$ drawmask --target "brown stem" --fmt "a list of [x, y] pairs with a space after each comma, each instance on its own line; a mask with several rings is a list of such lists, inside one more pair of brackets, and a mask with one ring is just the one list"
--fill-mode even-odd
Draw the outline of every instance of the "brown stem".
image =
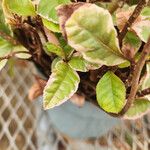
[[128, 110], [134, 101], [138, 88], [140, 76], [143, 68], [145, 64], [147, 58], [150, 53], [150, 36], [146, 45], [145, 43], [145, 45], [141, 54], [141, 56], [139, 60], [136, 64], [135, 69], [133, 73], [131, 85], [131, 90], [125, 106], [119, 114], [121, 116], [125, 114]]
[[[101, 2], [110, 2], [110, 0], [86, 0], [86, 2], [89, 1], [90, 3]], [[80, 0], [80, 1], [83, 1], [84, 3], [84, 0]], [[75, 0], [75, 1], [79, 1], [79, 0]]]
[[150, 88], [146, 88], [148, 89], [145, 89], [141, 91], [137, 92], [137, 96], [140, 97], [144, 97], [142, 96], [149, 95], [150, 93]]
[[[16, 36], [18, 41], [26, 48], [28, 49], [32, 56], [32, 60], [38, 69], [39, 70], [48, 78], [51, 72], [51, 70], [50, 63], [53, 61], [52, 56], [47, 55], [44, 50], [43, 47], [43, 40], [44, 38], [44, 43], [47, 37], [45, 37], [45, 33], [43, 33], [44, 29], [43, 30], [43, 26], [41, 23], [39, 16], [35, 18], [28, 17], [27, 20], [25, 20], [19, 24], [19, 26], [16, 25], [13, 31]], [[16, 23], [18, 21], [17, 19]]]
[[130, 87], [131, 85], [133, 73], [135, 69], [135, 65], [136, 65], [134, 60], [131, 60], [130, 63], [131, 63], [130, 68], [130, 73], [127, 79], [125, 85], [127, 86], [125, 87]]
[[35, 28], [30, 25], [26, 23], [22, 25], [24, 26], [24, 28], [28, 31], [26, 32], [32, 33], [36, 36], [33, 36], [37, 39], [35, 40], [39, 42], [36, 43], [36, 48], [37, 46], [36, 50], [38, 51], [36, 51], [38, 59], [39, 62], [42, 56], [42, 51], [43, 53], [42, 48], [42, 44], [39, 36]]
[[14, 38], [7, 34], [1, 31], [0, 32], [0, 36], [4, 39], [8, 41], [14, 45], [20, 44], [18, 42], [18, 40], [17, 42]]
[[122, 46], [122, 42], [125, 36], [128, 31], [129, 27], [131, 27], [134, 22], [140, 14], [142, 10], [146, 5], [147, 4], [147, 0], [139, 0], [139, 1], [131, 16], [130, 17], [123, 28], [118, 37], [120, 46]]
[[81, 80], [83, 84], [85, 84], [95, 91], [96, 89], [96, 87], [92, 82], [88, 81], [88, 82], [85, 80]]

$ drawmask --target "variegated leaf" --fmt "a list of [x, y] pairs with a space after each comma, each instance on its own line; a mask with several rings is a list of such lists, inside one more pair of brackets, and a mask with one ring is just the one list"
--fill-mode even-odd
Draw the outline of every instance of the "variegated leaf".
[[[136, 33], [142, 41], [147, 42], [148, 38], [150, 35], [150, 15], [149, 17], [150, 10], [149, 12], [150, 7], [145, 7], [142, 12], [129, 29], [131, 31], [134, 33]], [[134, 10], [135, 7], [133, 6], [126, 9], [123, 8], [118, 11], [117, 11], [116, 15], [117, 21], [117, 25], [120, 30], [122, 30], [122, 29], [128, 20]]]
[[44, 95], [43, 93], [44, 99], [44, 109], [49, 109], [59, 105], [63, 103], [69, 99], [69, 98], [73, 96], [73, 94], [77, 91], [79, 82], [80, 80], [78, 74], [72, 69], [66, 63], [61, 61], [62, 62], [57, 63], [54, 70], [53, 71], [50, 77], [44, 90]]
[[125, 119], [136, 119], [141, 117], [149, 111], [150, 111], [150, 101], [145, 99], [135, 99], [134, 103], [133, 104], [129, 109], [124, 116]]
[[15, 54], [16, 57], [22, 59], [27, 59], [31, 57], [31, 55], [27, 53], [29, 52], [26, 48], [21, 45], [18, 45], [13, 47], [13, 52], [23, 52], [21, 53]]
[[122, 51], [123, 51], [125, 56], [128, 58], [132, 59], [135, 55], [136, 53], [139, 49], [142, 43], [142, 42], [136, 34], [130, 31], [128, 32], [127, 33], [124, 39], [123, 38], [123, 42]]
[[142, 41], [146, 43], [147, 42], [150, 35], [150, 20], [142, 20], [142, 21], [138, 23], [133, 26], [133, 30], [135, 31]]
[[61, 4], [66, 4], [70, 3], [70, 0], [40, 0], [38, 7], [38, 9], [37, 13], [44, 18], [50, 21], [52, 21], [56, 23], [58, 23], [58, 17], [55, 9], [56, 9], [57, 6]]
[[36, 14], [34, 6], [31, 1], [32, 0], [13, 0], [13, 2], [9, 0], [3, 0], [3, 9], [5, 13], [6, 17], [10, 17], [14, 14], [16, 14], [20, 16], [35, 16]]
[[[116, 65], [124, 62], [125, 61], [122, 57], [119, 46], [117, 36], [113, 23], [111, 16], [108, 11], [103, 8], [99, 7], [94, 4], [89, 4], [85, 3], [84, 5], [82, 4], [79, 8], [75, 9], [73, 8], [76, 6], [72, 5], [70, 6], [72, 8], [64, 10], [66, 9], [64, 8], [70, 7], [69, 6], [62, 6], [58, 8], [58, 12], [60, 19], [60, 23], [61, 27], [65, 26], [64, 31], [62, 28], [62, 30], [66, 36], [69, 44], [70, 45], [77, 51], [82, 53], [84, 58], [85, 59], [90, 62], [100, 64], [104, 64], [110, 66]], [[62, 21], [62, 18], [65, 18], [66, 15], [67, 21]], [[69, 17], [69, 11], [73, 14]], [[60, 13], [60, 10], [63, 10], [63, 12]]]
[[56, 45], [52, 43], [47, 42], [45, 45], [45, 51], [48, 55], [52, 55], [50, 54], [53, 53], [63, 58], [65, 58], [65, 54], [63, 49], [59, 46]]
[[76, 56], [74, 55], [68, 63], [72, 69], [73, 69], [77, 71], [86, 72], [90, 70], [94, 70], [100, 68], [102, 65], [91, 63], [87, 61], [81, 56], [79, 55], [80, 56]]

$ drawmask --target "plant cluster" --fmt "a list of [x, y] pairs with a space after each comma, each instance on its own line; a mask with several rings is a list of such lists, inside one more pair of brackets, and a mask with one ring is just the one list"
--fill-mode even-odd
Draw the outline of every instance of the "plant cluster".
[[48, 80], [45, 84], [42, 81], [43, 93], [43, 103], [44, 109], [50, 109], [63, 103], [75, 94], [84, 96], [88, 100], [97, 105], [107, 113], [113, 116], [129, 118], [136, 118], [147, 112], [150, 108], [150, 12], [149, 1], [145, 0], [133, 1], [130, 2], [122, 0], [100, 1], [93, 0], [85, 2], [81, 1], [59, 0], [42, 0], [38, 1], [24, 0], [14, 0], [10, 2], [9, 0], [2, 0], [0, 11], [0, 70], [9, 62], [16, 58], [32, 61]]

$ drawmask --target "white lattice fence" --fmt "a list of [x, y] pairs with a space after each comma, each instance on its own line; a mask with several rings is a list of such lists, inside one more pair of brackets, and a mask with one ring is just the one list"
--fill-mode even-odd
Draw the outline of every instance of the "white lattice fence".
[[36, 149], [36, 145], [35, 120], [34, 106], [28, 101], [27, 92], [32, 83], [33, 79], [32, 76], [29, 76], [29, 71], [32, 71], [24, 68], [19, 67], [17, 70], [15, 67], [14, 72], [15, 76], [12, 77], [8, 76], [8, 74], [7, 69], [4, 69], [1, 74], [0, 81], [0, 116], [1, 114], [0, 121], [0, 149], [3, 150], [18, 150], [16, 149], [32, 150]]
[[[121, 126], [117, 127], [112, 131], [105, 136], [96, 139], [78, 140], [74, 140], [67, 137], [61, 134], [55, 130], [51, 123], [51, 120], [47, 112], [42, 110], [41, 106], [37, 105], [35, 102], [33, 103], [28, 100], [28, 91], [34, 80], [31, 74], [34, 69], [33, 65], [27, 63], [27, 68], [20, 67], [16, 67], [14, 71], [15, 76], [11, 77], [9, 76], [6, 68], [1, 72], [0, 77], [0, 139], [0, 150], [86, 150], [106, 150], [104, 149], [111, 150], [150, 150], [150, 118], [148, 115], [143, 117], [143, 118], [132, 122], [126, 121], [122, 121]], [[47, 123], [43, 130], [39, 130], [39, 123], [44, 119], [46, 119]]]

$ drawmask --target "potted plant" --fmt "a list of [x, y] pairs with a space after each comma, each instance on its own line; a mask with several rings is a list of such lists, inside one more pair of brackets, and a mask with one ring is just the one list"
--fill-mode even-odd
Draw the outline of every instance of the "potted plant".
[[[149, 2], [145, 0], [126, 2], [122, 0], [102, 1], [91, 0], [86, 2], [80, 1], [60, 0], [43, 0], [37, 1], [23, 0], [15, 0], [11, 2], [8, 0], [2, 0], [0, 32], [0, 70], [4, 67], [8, 61], [17, 58], [32, 61], [38, 69], [43, 75], [43, 79], [35, 75], [37, 82], [31, 89], [29, 94], [30, 100], [35, 98], [43, 93], [43, 107], [46, 111], [49, 108], [54, 117], [58, 111], [59, 121], [64, 114], [81, 112], [77, 115], [83, 115], [80, 119], [89, 115], [88, 112], [98, 120], [100, 114], [106, 113], [115, 118], [122, 118], [135, 119], [148, 112], [150, 108], [150, 11]], [[80, 107], [87, 107], [86, 111], [73, 106], [69, 103], [65, 103], [69, 98], [75, 104]], [[69, 108], [69, 110], [61, 116], [61, 112]], [[87, 125], [93, 119], [89, 118]], [[53, 121], [58, 121], [57, 116]], [[62, 129], [62, 124], [57, 127]], [[109, 124], [109, 121], [102, 126]], [[62, 118], [61, 121], [66, 120]], [[63, 106], [55, 107], [61, 105]]]

